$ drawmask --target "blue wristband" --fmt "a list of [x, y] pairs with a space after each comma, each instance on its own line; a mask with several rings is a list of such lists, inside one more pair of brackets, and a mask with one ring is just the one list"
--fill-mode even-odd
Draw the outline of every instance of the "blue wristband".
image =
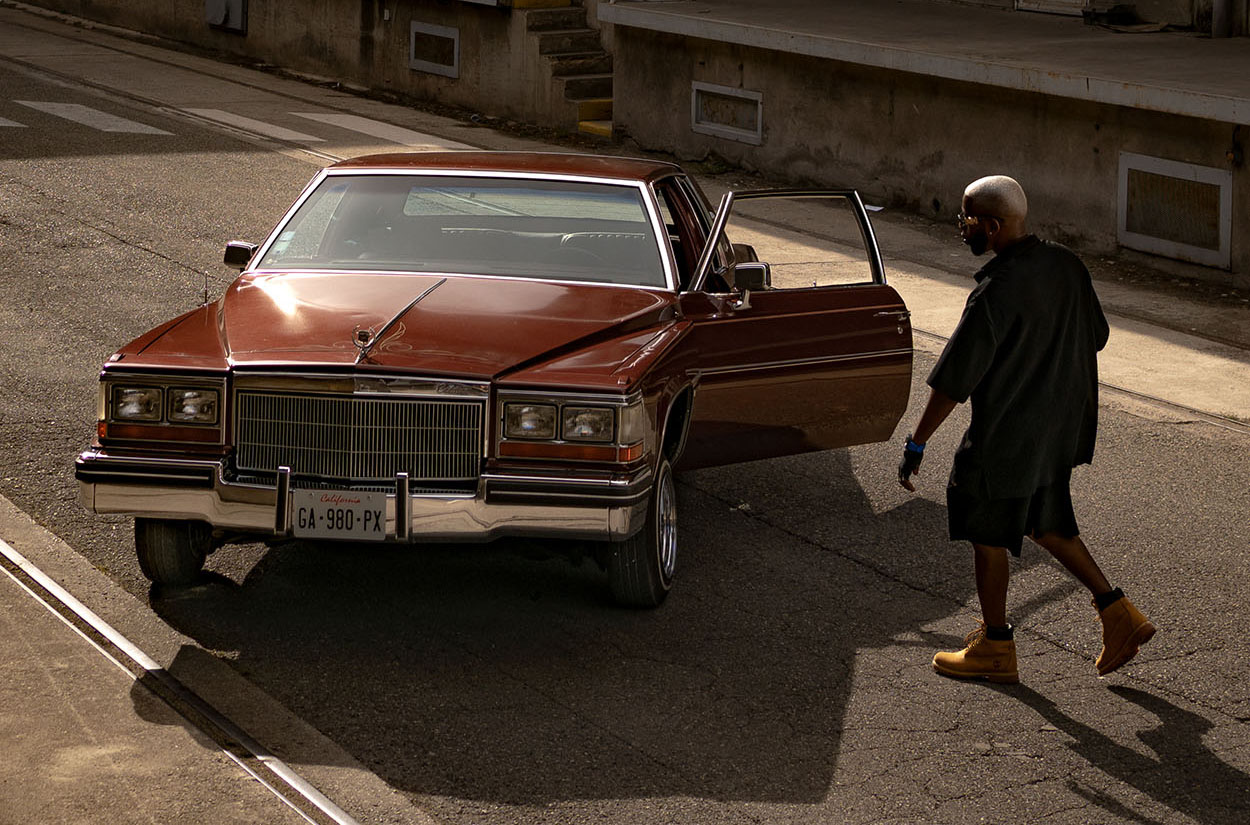
[[905, 445], [905, 449], [909, 451], [923, 454], [926, 444], [915, 442], [910, 434], [906, 438]]

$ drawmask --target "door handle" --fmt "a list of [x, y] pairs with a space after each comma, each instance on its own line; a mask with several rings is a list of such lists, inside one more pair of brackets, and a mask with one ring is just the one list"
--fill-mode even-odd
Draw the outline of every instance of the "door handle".
[[896, 318], [896, 331], [898, 335], [902, 335], [905, 331], [904, 322], [909, 320], [911, 312], [905, 309], [903, 310], [881, 311], [875, 313], [873, 317], [880, 318]]

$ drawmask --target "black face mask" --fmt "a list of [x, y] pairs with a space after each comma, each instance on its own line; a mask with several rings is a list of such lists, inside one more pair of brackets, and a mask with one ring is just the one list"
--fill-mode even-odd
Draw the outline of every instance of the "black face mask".
[[981, 256], [988, 250], [989, 244], [989, 240], [988, 233], [983, 230], [974, 235], [970, 235], [963, 242], [968, 245], [972, 253], [976, 256]]

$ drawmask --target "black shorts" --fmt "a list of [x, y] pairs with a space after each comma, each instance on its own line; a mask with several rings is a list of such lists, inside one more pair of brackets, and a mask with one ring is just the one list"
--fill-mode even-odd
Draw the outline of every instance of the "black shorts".
[[1069, 538], [1076, 537], [1079, 533], [1070, 493], [1070, 470], [1047, 485], [1039, 488], [1030, 496], [1015, 498], [991, 498], [982, 474], [977, 469], [963, 469], [957, 473], [953, 471], [947, 490], [948, 517], [951, 540], [964, 540], [983, 545], [1008, 548], [1015, 557], [1020, 555], [1024, 535], [1055, 533]]

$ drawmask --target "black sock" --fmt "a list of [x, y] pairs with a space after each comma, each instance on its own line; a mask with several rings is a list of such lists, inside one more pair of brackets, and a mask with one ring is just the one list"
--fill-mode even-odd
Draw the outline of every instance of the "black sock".
[[1101, 594], [1095, 596], [1095, 602], [1097, 609], [1101, 611], [1115, 602], [1124, 597], [1122, 590], [1117, 587], [1105, 593]]
[[999, 627], [986, 624], [986, 638], [993, 641], [1009, 641], [1013, 640], [1014, 627], [1009, 624]]

